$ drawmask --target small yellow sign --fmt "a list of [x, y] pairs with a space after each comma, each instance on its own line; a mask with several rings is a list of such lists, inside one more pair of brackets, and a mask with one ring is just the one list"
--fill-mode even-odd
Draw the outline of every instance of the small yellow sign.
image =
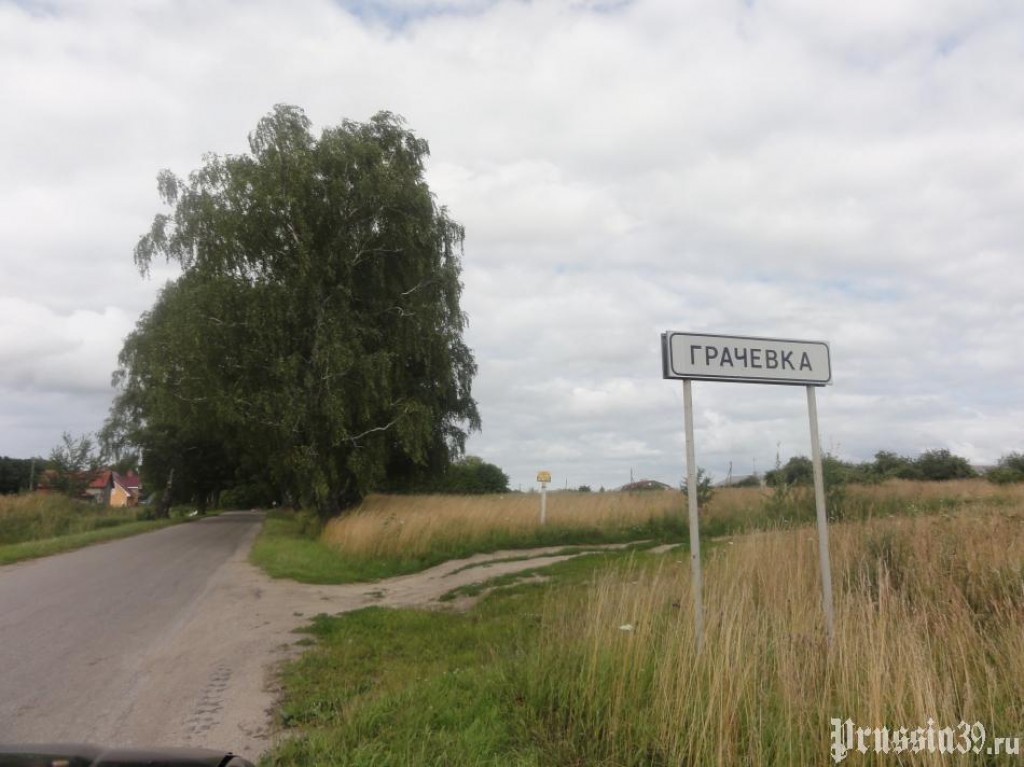
[[546, 471], [540, 471], [537, 475], [537, 481], [540, 483], [551, 483], [551, 476], [550, 472]]

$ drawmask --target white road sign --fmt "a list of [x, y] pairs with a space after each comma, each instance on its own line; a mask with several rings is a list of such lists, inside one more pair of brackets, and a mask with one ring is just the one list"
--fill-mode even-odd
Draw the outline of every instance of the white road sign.
[[822, 386], [831, 383], [830, 351], [827, 342], [739, 336], [728, 336], [667, 331], [662, 336], [663, 377], [669, 379], [713, 380], [756, 383]]

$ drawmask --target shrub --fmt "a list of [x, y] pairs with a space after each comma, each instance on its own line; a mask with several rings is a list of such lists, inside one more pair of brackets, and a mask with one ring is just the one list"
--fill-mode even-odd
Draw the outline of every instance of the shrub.
[[1024, 482], [1024, 454], [1013, 452], [1000, 458], [995, 468], [989, 471], [986, 475], [987, 479], [998, 484], [1006, 484], [1020, 482]]
[[977, 475], [965, 458], [951, 454], [948, 449], [937, 449], [924, 452], [914, 463], [915, 468], [920, 479], [936, 481], [971, 478]]
[[[702, 507], [706, 505], [711, 499], [714, 493], [714, 489], [711, 476], [702, 468], [698, 467], [696, 474], [697, 476], [697, 497], [698, 505]], [[684, 496], [688, 497], [688, 482], [685, 478], [680, 486]]]

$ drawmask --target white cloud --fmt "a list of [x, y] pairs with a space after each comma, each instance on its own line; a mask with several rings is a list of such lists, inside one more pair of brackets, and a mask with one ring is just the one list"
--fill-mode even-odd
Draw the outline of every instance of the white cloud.
[[[468, 446], [527, 486], [541, 467], [574, 484], [617, 486], [633, 472], [675, 482], [682, 476], [682, 414], [678, 383], [661, 381], [658, 334], [667, 329], [824, 339], [832, 343], [835, 385], [818, 393], [824, 444], [860, 460], [883, 448], [910, 452], [944, 445], [984, 463], [1019, 445], [1019, 342], [1024, 326], [1021, 201], [1024, 190], [1024, 80], [1018, 39], [1024, 12], [1012, 3], [906, 0], [835, 6], [803, 0], [727, 4], [703, 0], [637, 0], [631, 3], [519, 2], [508, 0], [271, 3], [153, 2], [128, 7], [92, 2], [0, 5], [0, 99], [5, 104], [0, 139], [0, 455], [46, 452], [66, 426], [76, 432], [98, 428], [120, 342], [173, 268], [141, 281], [131, 261], [132, 247], [160, 207], [153, 179], [165, 166], [183, 175], [199, 165], [203, 152], [241, 153], [258, 118], [278, 102], [297, 103], [321, 126], [387, 109], [403, 114], [433, 149], [428, 175], [438, 198], [467, 229], [464, 306], [480, 371], [475, 387], [485, 425]], [[807, 451], [806, 402], [798, 388], [695, 385], [698, 459], [718, 476]]]
[[13, 390], [88, 394], [110, 391], [111, 372], [115, 369], [122, 339], [131, 331], [132, 320], [120, 309], [109, 307], [101, 313], [90, 311], [76, 311], [66, 315], [57, 314], [44, 305], [20, 299], [0, 297], [0, 386]]

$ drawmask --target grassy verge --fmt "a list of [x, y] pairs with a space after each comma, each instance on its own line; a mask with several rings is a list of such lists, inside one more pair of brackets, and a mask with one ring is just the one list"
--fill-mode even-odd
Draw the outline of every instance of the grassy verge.
[[137, 508], [116, 509], [72, 500], [62, 495], [35, 493], [0, 497], [0, 564], [9, 564], [18, 561], [50, 555], [105, 541], [131, 536], [166, 526], [180, 520], [180, 515], [174, 514], [171, 520], [139, 520]]
[[16, 562], [60, 553], [107, 541], [119, 539], [162, 528], [181, 521], [182, 520], [152, 520], [127, 522], [114, 527], [107, 527], [80, 533], [74, 533], [59, 537], [4, 545], [0, 545], [0, 565], [10, 564]]
[[[333, 764], [338, 765], [548, 765], [546, 744], [535, 741], [536, 727], [508, 667], [528, 654], [537, 641], [547, 589], [529, 582], [489, 597], [468, 614], [399, 609], [369, 608], [333, 618], [319, 616], [310, 628], [316, 647], [288, 667], [284, 679], [286, 695], [279, 712], [281, 725], [297, 734], [263, 761], [271, 765]], [[618, 552], [591, 556], [552, 565], [545, 570], [557, 578], [561, 589], [578, 588], [598, 570], [638, 555]]]
[[[410, 765], [780, 765], [829, 763], [833, 716], [870, 728], [952, 728], [959, 744], [959, 722], [981, 723], [989, 735], [1018, 735], [1024, 707], [1018, 681], [1024, 674], [1024, 506], [982, 499], [950, 513], [871, 518], [831, 526], [837, 634], [831, 646], [825, 639], [820, 608], [817, 551], [812, 529], [797, 527], [752, 533], [710, 547], [705, 574], [704, 652], [695, 652], [688, 563], [683, 555], [619, 552], [592, 555], [542, 568], [547, 581], [510, 584], [488, 595], [468, 614], [372, 609], [315, 622], [315, 647], [286, 671], [282, 723], [297, 735], [266, 758], [267, 764]], [[940, 764], [948, 757], [895, 744], [889, 754], [850, 754], [849, 764]], [[983, 751], [956, 755], [957, 764], [1001, 764]]]
[[268, 513], [262, 529], [254, 543], [249, 560], [274, 578], [288, 578], [306, 583], [337, 584], [376, 579], [400, 572], [410, 572], [417, 568], [414, 562], [406, 569], [396, 568], [392, 562], [354, 561], [344, 557], [318, 538], [310, 535], [302, 515], [291, 511], [278, 510]]

